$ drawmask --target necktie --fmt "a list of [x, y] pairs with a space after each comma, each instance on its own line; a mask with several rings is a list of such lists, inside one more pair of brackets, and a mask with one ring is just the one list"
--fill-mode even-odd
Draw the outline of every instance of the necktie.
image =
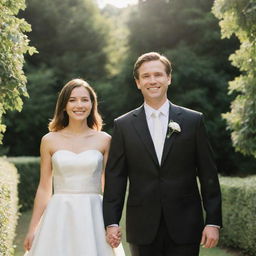
[[160, 119], [160, 115], [161, 113], [157, 111], [156, 111], [152, 113], [153, 129], [153, 141], [155, 148], [155, 149], [159, 163], [160, 165], [161, 161], [163, 148], [164, 143], [163, 142], [163, 133], [162, 124]]

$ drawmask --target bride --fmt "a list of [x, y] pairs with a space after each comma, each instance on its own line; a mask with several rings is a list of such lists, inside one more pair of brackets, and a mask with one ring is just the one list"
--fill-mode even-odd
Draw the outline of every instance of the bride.
[[107, 158], [111, 138], [108, 134], [101, 132], [102, 120], [97, 109], [97, 98], [95, 93], [88, 83], [81, 79], [73, 79], [64, 86], [59, 95], [56, 106], [54, 117], [49, 126], [50, 132], [42, 138], [40, 151], [41, 155], [41, 169], [40, 180], [35, 199], [33, 212], [27, 235], [24, 242], [24, 247], [28, 256], [124, 256], [122, 245], [118, 245], [121, 239], [121, 234], [106, 242], [102, 211], [102, 198], [101, 193], [104, 186], [104, 168]]

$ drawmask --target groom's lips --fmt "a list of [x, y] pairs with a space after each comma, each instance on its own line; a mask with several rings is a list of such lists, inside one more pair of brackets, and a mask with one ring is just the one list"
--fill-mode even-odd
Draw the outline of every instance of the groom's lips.
[[148, 87], [150, 88], [146, 88], [149, 90], [157, 90], [161, 87]]

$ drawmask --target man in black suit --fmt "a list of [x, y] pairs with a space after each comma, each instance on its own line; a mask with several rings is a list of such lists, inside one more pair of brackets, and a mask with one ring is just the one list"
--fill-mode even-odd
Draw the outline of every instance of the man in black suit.
[[[127, 202], [126, 225], [127, 240], [130, 245], [132, 256], [198, 256], [200, 241], [204, 247], [211, 248], [217, 244], [219, 237], [219, 229], [222, 225], [221, 210], [221, 196], [219, 182], [211, 148], [207, 138], [202, 113], [172, 104], [167, 98], [167, 91], [171, 81], [171, 65], [168, 59], [164, 56], [154, 52], [150, 52], [139, 57], [134, 66], [134, 75], [137, 86], [144, 98], [144, 105], [116, 119], [114, 125], [114, 130], [106, 170], [106, 175], [103, 205], [104, 220], [107, 231], [107, 239], [112, 247], [116, 247], [118, 243], [119, 222], [121, 217], [126, 190], [127, 180], [129, 180], [129, 193]], [[203, 217], [202, 204], [205, 210], [205, 218]]]

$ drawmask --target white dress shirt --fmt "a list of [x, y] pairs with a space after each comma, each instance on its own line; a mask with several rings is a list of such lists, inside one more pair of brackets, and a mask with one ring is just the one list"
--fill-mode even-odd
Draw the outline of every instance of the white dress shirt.
[[[163, 131], [162, 133], [165, 137], [166, 135], [168, 126], [169, 114], [169, 109], [170, 105], [168, 100], [165, 101], [165, 102], [157, 111], [160, 112], [160, 116], [159, 116], [162, 126]], [[153, 130], [154, 128], [152, 118], [152, 113], [157, 110], [151, 107], [146, 103], [144, 103], [144, 107], [148, 126], [152, 139], [153, 137], [154, 132]]]

